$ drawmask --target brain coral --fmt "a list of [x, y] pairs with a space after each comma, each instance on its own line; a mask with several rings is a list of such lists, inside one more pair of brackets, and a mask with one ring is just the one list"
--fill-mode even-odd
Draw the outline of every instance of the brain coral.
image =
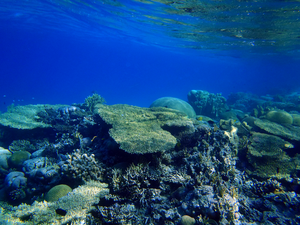
[[57, 185], [50, 189], [47, 194], [46, 193], [45, 200], [48, 202], [54, 202], [58, 200], [60, 198], [66, 195], [70, 192], [72, 192], [72, 188], [67, 185], [61, 184], [62, 185]]

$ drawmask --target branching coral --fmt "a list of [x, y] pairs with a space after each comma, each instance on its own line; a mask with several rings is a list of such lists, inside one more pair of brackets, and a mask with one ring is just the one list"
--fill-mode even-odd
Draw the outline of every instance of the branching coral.
[[85, 153], [81, 153], [80, 149], [76, 149], [71, 155], [68, 155], [68, 160], [67, 158], [66, 163], [61, 165], [61, 168], [64, 174], [71, 177], [75, 179], [79, 179], [84, 181], [95, 180], [102, 180], [102, 177], [104, 170], [100, 165], [100, 164], [95, 158], [93, 154], [89, 155]]
[[89, 111], [93, 112], [94, 108], [96, 104], [101, 104], [105, 103], [105, 99], [98, 94], [96, 93], [95, 92], [92, 96], [88, 96], [85, 100], [85, 105], [88, 107]]

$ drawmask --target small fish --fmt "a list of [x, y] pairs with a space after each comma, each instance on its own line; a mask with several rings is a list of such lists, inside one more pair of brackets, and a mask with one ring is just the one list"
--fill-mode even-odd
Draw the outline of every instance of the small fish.
[[292, 144], [288, 143], [287, 143], [283, 145], [287, 148], [294, 148], [294, 146]]
[[63, 209], [59, 208], [55, 210], [57, 214], [62, 215], [60, 216], [65, 216], [67, 213], [67, 211]]

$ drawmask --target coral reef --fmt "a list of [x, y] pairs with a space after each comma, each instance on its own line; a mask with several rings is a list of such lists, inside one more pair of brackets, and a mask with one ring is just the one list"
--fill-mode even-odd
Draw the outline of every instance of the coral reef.
[[[102, 97], [97, 95], [89, 96], [85, 103], [68, 106], [30, 106], [16, 110], [13, 106], [9, 112], [17, 111], [22, 119], [27, 116], [34, 119], [33, 127], [39, 124], [37, 128], [26, 128], [17, 129], [9, 125], [1, 125], [0, 143], [7, 149], [0, 148], [0, 224], [7, 224], [168, 224], [221, 224], [299, 224], [300, 192], [300, 130], [298, 122], [298, 95], [274, 95], [256, 96], [246, 93], [231, 94], [227, 102], [221, 95], [216, 95], [203, 91], [191, 90], [190, 95], [200, 115], [192, 118], [170, 106], [166, 107], [143, 108], [125, 105], [104, 105]], [[10, 163], [11, 159], [24, 151], [28, 152], [26, 157], [15, 164]], [[63, 194], [59, 196], [61, 184], [67, 185]], [[20, 109], [26, 109], [23, 116]], [[47, 128], [41, 128], [42, 124], [46, 124]]]

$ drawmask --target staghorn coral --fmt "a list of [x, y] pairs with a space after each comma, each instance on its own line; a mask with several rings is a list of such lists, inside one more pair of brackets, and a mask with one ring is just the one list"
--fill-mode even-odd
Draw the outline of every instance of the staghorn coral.
[[102, 177], [104, 170], [96, 160], [93, 154], [89, 155], [85, 154], [87, 153], [82, 153], [81, 150], [77, 149], [70, 156], [68, 153], [68, 158], [65, 162], [60, 164], [62, 172], [66, 175], [66, 176], [85, 181], [94, 180], [102, 180]]

